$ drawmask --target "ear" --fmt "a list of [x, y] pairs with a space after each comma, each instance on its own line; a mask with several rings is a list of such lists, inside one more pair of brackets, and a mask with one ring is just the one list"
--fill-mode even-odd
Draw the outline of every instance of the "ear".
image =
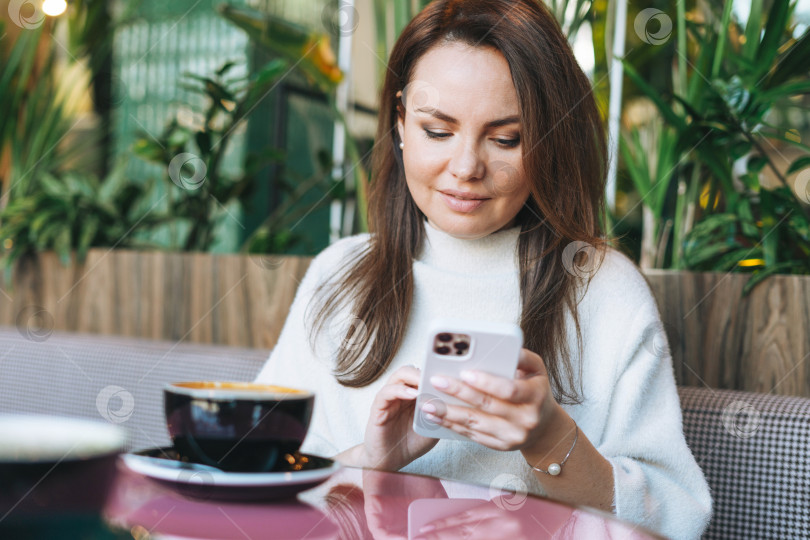
[[404, 134], [404, 120], [406, 111], [404, 105], [402, 101], [402, 91], [398, 91], [396, 95], [397, 101], [396, 107], [397, 119], [397, 129], [400, 141], [404, 140], [403, 136]]

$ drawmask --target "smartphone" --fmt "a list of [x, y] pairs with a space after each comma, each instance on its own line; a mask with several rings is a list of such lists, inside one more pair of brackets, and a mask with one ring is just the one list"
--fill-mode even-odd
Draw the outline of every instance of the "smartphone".
[[440, 410], [450, 404], [455, 405], [470, 406], [468, 404], [433, 387], [429, 379], [435, 375], [440, 375], [459, 379], [462, 370], [478, 370], [509, 378], [514, 378], [523, 341], [523, 335], [519, 326], [510, 323], [475, 321], [466, 321], [454, 319], [433, 320], [429, 326], [426, 344], [426, 356], [422, 370], [414, 417], [413, 428], [415, 432], [426, 437], [465, 440], [469, 439], [428, 419], [422, 411], [422, 406], [426, 403], [431, 402]]

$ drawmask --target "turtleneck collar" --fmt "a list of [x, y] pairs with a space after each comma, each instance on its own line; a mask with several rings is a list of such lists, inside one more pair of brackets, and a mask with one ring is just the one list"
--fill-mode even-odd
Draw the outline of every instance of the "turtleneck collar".
[[459, 239], [435, 227], [425, 220], [426, 239], [417, 260], [422, 263], [446, 271], [464, 274], [489, 274], [514, 273], [518, 267], [518, 258], [517, 247], [520, 225], [499, 231], [478, 239]]

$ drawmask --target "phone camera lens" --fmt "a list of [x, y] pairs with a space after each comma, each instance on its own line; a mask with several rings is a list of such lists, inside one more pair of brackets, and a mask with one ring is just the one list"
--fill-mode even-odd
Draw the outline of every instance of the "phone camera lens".
[[469, 344], [465, 342], [461, 341], [456, 343], [455, 342], [454, 346], [459, 353], [459, 354], [462, 353], [469, 348]]
[[450, 352], [450, 348], [446, 346], [438, 346], [440, 347], [436, 347], [435, 352], [441, 355], [448, 355]]
[[443, 342], [448, 342], [452, 340], [452, 335], [449, 333], [441, 333], [437, 335], [437, 337], [438, 341]]

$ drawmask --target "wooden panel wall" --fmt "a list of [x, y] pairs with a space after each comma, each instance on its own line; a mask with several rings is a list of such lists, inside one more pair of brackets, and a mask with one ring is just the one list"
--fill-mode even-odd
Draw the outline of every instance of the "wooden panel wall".
[[756, 286], [746, 299], [742, 297], [742, 290], [749, 277], [741, 274], [673, 272], [653, 270], [646, 273], [659, 304], [672, 351], [676, 376], [680, 384], [736, 389], [778, 394], [810, 396], [810, 276], [773, 276]]
[[98, 249], [90, 251], [84, 265], [63, 267], [52, 252], [20, 262], [14, 274], [13, 286], [0, 285], [0, 324], [34, 329], [39, 326], [71, 331], [206, 343], [214, 343], [257, 348], [270, 348], [276, 343], [298, 285], [311, 261], [310, 257], [289, 257], [195, 254]]
[[[22, 262], [16, 270], [13, 288], [0, 286], [0, 325], [20, 325], [32, 333], [47, 332], [49, 327], [73, 331], [270, 349], [276, 342], [298, 285], [312, 258], [168, 253], [119, 250], [92, 250], [83, 266], [63, 267], [52, 253]], [[682, 384], [810, 396], [810, 276], [774, 276], [755, 288], [749, 297], [741, 298], [747, 275], [650, 271], [646, 273], [660, 307], [673, 354], [676, 378]]]

